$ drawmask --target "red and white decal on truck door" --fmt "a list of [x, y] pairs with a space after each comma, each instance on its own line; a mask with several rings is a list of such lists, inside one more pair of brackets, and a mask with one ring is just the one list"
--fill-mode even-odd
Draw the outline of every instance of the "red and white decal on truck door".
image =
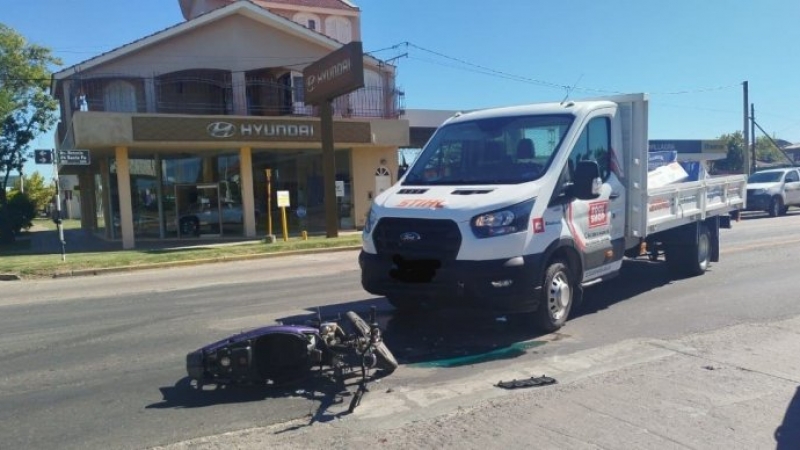
[[566, 222], [573, 238], [581, 251], [591, 250], [598, 245], [602, 245], [608, 242], [610, 235], [610, 225], [609, 202], [606, 200], [588, 203], [586, 202], [574, 202], [568, 205], [566, 209]]
[[589, 203], [588, 226], [590, 229], [609, 225], [609, 201], [598, 201], [596, 202]]

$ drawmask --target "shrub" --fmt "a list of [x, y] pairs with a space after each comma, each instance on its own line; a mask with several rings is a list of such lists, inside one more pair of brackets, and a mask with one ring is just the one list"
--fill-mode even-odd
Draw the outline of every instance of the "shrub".
[[25, 194], [21, 193], [17, 193], [9, 198], [5, 210], [0, 215], [2, 217], [10, 222], [10, 228], [16, 235], [23, 229], [29, 229], [32, 225], [32, 221], [36, 216], [36, 203]]

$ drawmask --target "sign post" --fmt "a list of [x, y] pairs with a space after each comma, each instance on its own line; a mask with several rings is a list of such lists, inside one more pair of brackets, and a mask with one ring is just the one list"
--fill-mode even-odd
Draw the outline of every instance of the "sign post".
[[266, 179], [267, 201], [267, 231], [266, 240], [269, 244], [275, 242], [275, 237], [273, 233], [272, 222], [272, 217], [271, 213], [272, 211], [271, 188], [271, 176], [272, 170], [269, 168], [265, 169]]
[[333, 136], [333, 108], [332, 101], [337, 97], [351, 92], [364, 86], [363, 54], [362, 43], [358, 41], [353, 41], [311, 64], [303, 71], [304, 83], [304, 100], [306, 104], [320, 106], [322, 157], [323, 155], [323, 173], [326, 234], [328, 238], [338, 237], [338, 218], [337, 202], [335, 194], [335, 154]]
[[58, 158], [52, 158], [54, 169], [54, 179], [56, 191], [56, 212], [53, 219], [57, 226], [59, 239], [61, 246], [61, 251], [62, 261], [66, 260], [65, 246], [66, 246], [63, 227], [61, 211], [61, 197], [60, 193], [61, 189], [58, 171]]

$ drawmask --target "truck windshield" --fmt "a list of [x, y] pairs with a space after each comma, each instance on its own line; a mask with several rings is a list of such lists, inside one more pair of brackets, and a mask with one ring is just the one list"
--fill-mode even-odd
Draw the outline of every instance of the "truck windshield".
[[537, 179], [543, 175], [549, 166], [574, 118], [571, 114], [558, 115], [515, 116], [481, 119], [445, 125], [437, 131], [403, 181], [403, 185], [449, 185], [517, 184]]
[[775, 172], [766, 172], [754, 173], [748, 177], [748, 183], [756, 183], [777, 182], [781, 181], [784, 172], [777, 171]]

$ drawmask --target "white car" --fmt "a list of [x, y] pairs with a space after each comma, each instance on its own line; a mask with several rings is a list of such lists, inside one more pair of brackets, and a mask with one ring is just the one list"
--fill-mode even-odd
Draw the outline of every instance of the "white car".
[[793, 167], [783, 168], [764, 170], [751, 174], [747, 183], [747, 197], [746, 210], [751, 211], [766, 211], [773, 217], [785, 214], [790, 206], [800, 206], [800, 169]]
[[[180, 218], [180, 231], [182, 235], [199, 235], [202, 227], [210, 227], [213, 232], [219, 232], [220, 225], [231, 224], [243, 224], [243, 210], [241, 204], [228, 201], [221, 201], [219, 211], [215, 205], [211, 206], [202, 204], [193, 204], [189, 208]], [[257, 219], [260, 215], [260, 211], [256, 210], [255, 213]], [[221, 211], [221, 223], [220, 220], [220, 209]]]

